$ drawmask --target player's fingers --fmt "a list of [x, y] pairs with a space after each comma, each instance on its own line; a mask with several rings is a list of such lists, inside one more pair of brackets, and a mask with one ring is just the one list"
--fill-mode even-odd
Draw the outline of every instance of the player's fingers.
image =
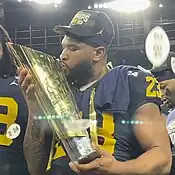
[[19, 74], [19, 79], [18, 82], [20, 86], [23, 82], [29, 71], [28, 69], [24, 68], [20, 69], [22, 70], [18, 70], [20, 71]]
[[91, 145], [93, 149], [98, 149], [98, 146], [93, 142], [91, 142]]
[[20, 72], [22, 71], [23, 67], [18, 67], [20, 68], [17, 68], [16, 72], [19, 77]]
[[22, 83], [21, 86], [22, 89], [25, 94], [26, 94], [26, 92], [31, 84], [33, 83], [32, 75], [28, 73], [25, 77], [25, 78]]
[[70, 162], [69, 165], [72, 170], [78, 174], [81, 172], [77, 169], [77, 168], [75, 164], [76, 163]]
[[35, 86], [36, 85], [32, 84], [27, 88], [26, 92], [26, 96], [28, 100], [32, 100], [35, 99]]
[[92, 142], [91, 144], [93, 149], [97, 151], [99, 154], [99, 155], [104, 156], [109, 156], [109, 153], [104, 150], [100, 149], [96, 144]]
[[99, 159], [95, 159], [95, 160], [87, 164], [78, 164], [77, 162], [69, 163], [69, 165], [73, 171], [78, 172], [76, 173], [84, 172], [93, 171], [98, 169], [100, 165], [100, 160]]

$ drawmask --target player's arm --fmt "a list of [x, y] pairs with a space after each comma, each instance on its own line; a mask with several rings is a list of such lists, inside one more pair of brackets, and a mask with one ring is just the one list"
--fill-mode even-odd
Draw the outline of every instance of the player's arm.
[[110, 154], [102, 150], [96, 150], [101, 154], [101, 158], [97, 159], [93, 161], [88, 164], [83, 164], [71, 163], [70, 165], [72, 169], [76, 172], [81, 174], [81, 172], [90, 175], [100, 174], [101, 175], [168, 175], [170, 171], [172, 158], [171, 159], [171, 154], [170, 145], [163, 117], [160, 114], [159, 109], [156, 104], [152, 103], [148, 103], [142, 105], [136, 110], [134, 119], [145, 123], [141, 125], [135, 125], [133, 129], [137, 139], [144, 151], [142, 155], [135, 159], [124, 162], [121, 162], [117, 160]]
[[51, 143], [51, 138], [53, 137], [48, 136], [47, 138], [46, 133], [41, 124], [41, 122], [34, 120], [32, 115], [31, 114], [28, 120], [28, 124], [26, 132], [24, 139], [24, 144], [23, 149], [24, 147], [24, 153], [27, 163], [29, 171], [31, 175], [44, 175], [47, 167], [47, 165], [49, 158], [50, 149]]
[[[125, 162], [121, 168], [123, 168], [123, 174], [130, 174], [138, 175], [143, 174], [148, 175], [169, 174], [172, 158], [171, 153], [170, 144], [166, 128], [166, 124], [164, 119], [160, 112], [158, 105], [159, 105], [160, 97], [159, 86], [154, 78], [149, 74], [145, 74], [139, 71], [138, 76], [134, 76], [130, 75], [131, 93], [132, 102], [133, 106], [134, 120], [141, 121], [142, 125], [134, 125], [133, 130], [136, 137], [141, 146], [145, 152], [139, 157], [137, 159]], [[115, 170], [115, 165], [114, 168]]]
[[129, 111], [131, 117], [127, 120], [137, 120], [143, 124], [133, 126], [134, 135], [145, 152], [142, 155], [135, 159], [124, 162], [116, 161], [113, 156], [106, 152], [101, 150], [97, 149], [101, 155], [101, 157], [85, 165], [86, 164], [80, 165], [82, 164], [72, 163], [70, 164], [71, 168], [77, 173], [92, 172], [88, 174], [113, 175], [156, 175], [169, 174], [172, 159], [171, 158], [171, 154], [170, 145], [164, 119], [160, 113], [159, 108], [159, 104], [161, 104], [160, 98], [161, 94], [154, 78], [150, 75], [136, 69], [132, 68], [132, 70], [127, 73], [129, 85], [130, 95], [130, 102]]
[[[146, 104], [145, 104], [138, 108], [135, 114], [135, 120], [143, 121], [146, 124], [139, 125], [135, 125], [134, 128], [134, 132], [138, 141], [143, 149], [146, 152], [136, 159], [128, 161], [125, 162], [120, 164], [120, 170], [121, 174], [128, 175], [153, 175], [166, 174], [168, 175], [170, 171], [172, 158], [171, 159], [171, 154], [170, 145], [167, 132], [166, 129], [165, 122], [159, 111], [159, 108], [155, 105], [157, 104], [150, 103]], [[118, 169], [117, 171], [114, 163], [113, 165], [113, 170], [111, 171], [115, 172], [118, 171]]]
[[35, 116], [41, 115], [41, 111], [38, 104], [37, 104], [33, 89], [34, 87], [32, 84], [32, 78], [27, 69], [21, 69], [23, 70], [19, 70], [19, 83], [21, 86], [22, 90], [25, 95], [26, 99], [29, 109], [29, 114], [28, 123], [24, 139], [24, 143], [23, 148], [24, 146], [24, 152], [28, 167], [29, 171], [31, 175], [44, 175], [46, 170], [49, 157], [49, 153], [51, 144], [51, 141], [52, 137], [47, 136], [44, 128], [43, 123], [46, 124], [46, 121], [39, 121], [34, 119], [34, 115]]

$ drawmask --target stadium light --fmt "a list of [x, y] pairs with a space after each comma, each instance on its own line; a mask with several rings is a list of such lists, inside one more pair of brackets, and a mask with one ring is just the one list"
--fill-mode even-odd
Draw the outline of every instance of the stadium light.
[[104, 3], [103, 6], [103, 8], [107, 8], [108, 4], [109, 3]]
[[89, 5], [88, 8], [89, 9], [93, 8]]
[[36, 3], [45, 4], [58, 4], [62, 1], [58, 0], [32, 0], [35, 1]]
[[112, 2], [108, 4], [108, 8], [114, 9], [115, 10], [119, 12], [131, 13], [134, 12], [142, 11], [146, 9], [150, 6], [150, 1], [148, 0], [119, 0]]
[[94, 8], [96, 9], [100, 7], [99, 6], [98, 4], [94, 4]]
[[18, 2], [26, 1], [39, 3], [40, 4], [57, 4], [61, 3], [62, 0], [18, 0]]
[[163, 4], [159, 4], [159, 7], [162, 8], [163, 8]]
[[94, 7], [95, 9], [100, 8], [109, 8], [115, 10], [119, 12], [131, 13], [145, 10], [151, 5], [150, 0], [116, 0], [108, 3], [100, 4], [94, 4]]
[[103, 8], [103, 4], [99, 4], [99, 8]]

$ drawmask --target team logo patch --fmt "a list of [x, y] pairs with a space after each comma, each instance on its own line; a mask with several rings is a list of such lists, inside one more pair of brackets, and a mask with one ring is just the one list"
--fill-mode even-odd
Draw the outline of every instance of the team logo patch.
[[146, 39], [145, 46], [146, 53], [147, 57], [151, 63], [152, 63], [154, 68], [157, 67], [161, 66], [166, 60], [170, 51], [170, 42], [168, 37], [166, 33], [161, 27], [157, 26], [158, 27], [153, 28], [148, 35]]
[[71, 25], [81, 25], [88, 22], [89, 19], [91, 15], [87, 13], [83, 12], [78, 12], [80, 13], [77, 13], [73, 19], [72, 18]]
[[12, 124], [7, 130], [6, 137], [7, 135], [7, 138], [11, 139], [15, 139], [16, 138], [20, 135], [21, 131], [21, 128], [19, 124]]

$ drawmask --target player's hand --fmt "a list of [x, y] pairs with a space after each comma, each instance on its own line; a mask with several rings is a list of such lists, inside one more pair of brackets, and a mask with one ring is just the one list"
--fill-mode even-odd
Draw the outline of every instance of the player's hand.
[[19, 78], [18, 82], [22, 90], [22, 91], [27, 99], [32, 99], [30, 98], [34, 97], [34, 89], [35, 87], [33, 81], [32, 75], [31, 75], [29, 70], [25, 68], [18, 68], [17, 72], [19, 76]]
[[99, 154], [100, 152], [101, 157], [96, 159], [93, 161], [87, 164], [79, 164], [76, 162], [72, 162], [69, 164], [72, 170], [78, 174], [87, 175], [111, 175], [112, 173], [112, 167], [115, 166], [120, 166], [120, 162], [116, 161], [114, 157], [112, 155], [105, 151], [101, 150], [97, 148], [96, 149]]
[[26, 99], [27, 104], [29, 108], [30, 114], [34, 115], [32, 116], [37, 116], [42, 114], [42, 110], [40, 108], [35, 95], [35, 86], [32, 75], [31, 75], [29, 70], [25, 68], [19, 68], [17, 72], [19, 76], [19, 78], [18, 82], [21, 87], [23, 93]]

